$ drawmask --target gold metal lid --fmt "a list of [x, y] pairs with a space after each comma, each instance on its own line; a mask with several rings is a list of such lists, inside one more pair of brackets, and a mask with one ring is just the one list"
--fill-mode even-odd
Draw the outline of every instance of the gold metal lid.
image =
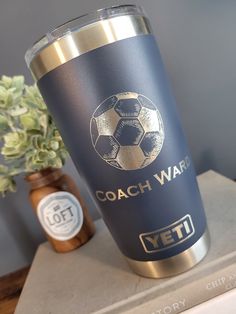
[[92, 13], [81, 16], [66, 23], [58, 27], [53, 31], [48, 33], [38, 41], [26, 52], [25, 59], [27, 64], [36, 80], [38, 80], [46, 74], [61, 65], [85, 53], [95, 49], [114, 42], [120, 40], [140, 35], [148, 34], [151, 32], [149, 23], [142, 8], [134, 5], [123, 5], [102, 9]]

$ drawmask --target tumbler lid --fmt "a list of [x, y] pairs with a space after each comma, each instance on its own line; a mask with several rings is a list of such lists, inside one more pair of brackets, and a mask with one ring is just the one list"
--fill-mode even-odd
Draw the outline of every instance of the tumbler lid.
[[134, 5], [120, 5], [102, 9], [86, 14], [71, 20], [57, 27], [53, 31], [46, 33], [43, 37], [33, 44], [33, 46], [26, 51], [25, 58], [26, 62], [31, 71], [33, 76], [38, 80], [44, 75], [58, 66], [82, 54], [110, 43], [135, 36], [150, 33], [150, 26], [142, 7]]

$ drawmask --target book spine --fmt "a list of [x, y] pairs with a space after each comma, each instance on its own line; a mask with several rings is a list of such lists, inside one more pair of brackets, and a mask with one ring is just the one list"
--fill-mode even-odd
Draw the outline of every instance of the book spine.
[[[217, 296], [226, 292], [236, 287], [236, 263], [205, 277], [195, 281], [176, 290], [174, 290], [169, 293], [148, 301], [140, 305], [126, 311], [119, 312], [121, 311], [115, 313], [131, 314], [137, 313], [138, 314], [177, 314]], [[114, 313], [116, 312], [106, 312], [109, 313]]]
[[236, 259], [235, 256], [225, 265], [221, 265], [222, 269], [219, 270], [219, 264], [215, 270], [213, 265], [211, 275], [208, 268], [207, 273], [203, 271], [201, 278], [197, 279], [193, 276], [192, 281], [187, 283], [185, 282], [181, 288], [177, 287], [175, 288], [175, 284], [171, 285], [169, 291], [163, 294], [159, 290], [155, 292], [153, 289], [140, 293], [120, 302], [99, 310], [94, 313], [99, 314], [176, 314], [181, 313], [186, 310], [213, 298], [230, 290], [236, 287]]

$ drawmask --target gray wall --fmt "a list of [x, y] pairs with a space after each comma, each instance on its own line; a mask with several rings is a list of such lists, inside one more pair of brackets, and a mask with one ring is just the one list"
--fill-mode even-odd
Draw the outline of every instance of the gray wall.
[[[231, 0], [150, 0], [137, 2], [144, 6], [152, 22], [153, 29], [158, 39], [159, 45], [178, 105], [197, 171], [199, 173], [211, 168], [220, 172], [232, 178], [236, 178], [236, 168], [235, 164], [236, 148], [235, 134], [236, 100], [236, 0]], [[29, 0], [9, 0], [1, 2], [0, 9], [0, 74], [25, 74], [28, 83], [32, 82], [23, 58], [25, 50], [37, 39], [53, 27], [88, 11], [123, 2], [119, 1], [85, 0], [46, 0], [35, 1]], [[28, 190], [22, 176], [18, 180], [19, 186], [17, 194], [10, 194], [4, 199], [0, 199], [0, 275], [14, 270], [30, 263], [37, 246], [44, 238], [41, 229], [27, 200]], [[64, 170], [72, 175], [81, 188], [91, 211], [95, 216], [95, 207], [88, 195], [71, 161], [68, 162]], [[126, 1], [131, 3], [135, 1]]]

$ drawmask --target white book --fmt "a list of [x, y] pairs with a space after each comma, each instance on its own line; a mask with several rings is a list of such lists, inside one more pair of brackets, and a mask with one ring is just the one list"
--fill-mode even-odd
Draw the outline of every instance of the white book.
[[223, 294], [218, 296], [190, 309], [183, 312], [183, 314], [225, 314], [236, 313], [236, 289], [233, 289]]

